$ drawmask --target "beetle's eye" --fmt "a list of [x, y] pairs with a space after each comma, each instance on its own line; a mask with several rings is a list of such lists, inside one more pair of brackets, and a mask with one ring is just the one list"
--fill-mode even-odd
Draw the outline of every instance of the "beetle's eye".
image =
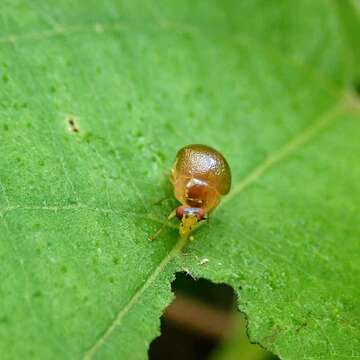
[[184, 208], [185, 210], [184, 206], [180, 206], [176, 208], [176, 217], [180, 220], [182, 220], [184, 213]]
[[198, 221], [204, 220], [205, 218], [205, 211], [203, 209], [199, 208], [197, 213], [197, 217]]

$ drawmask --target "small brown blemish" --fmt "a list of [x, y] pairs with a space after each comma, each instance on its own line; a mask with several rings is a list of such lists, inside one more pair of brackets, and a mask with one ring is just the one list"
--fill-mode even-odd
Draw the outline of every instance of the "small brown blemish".
[[271, 345], [274, 344], [277, 338], [280, 333], [281, 329], [280, 326], [276, 325], [271, 331], [271, 334], [265, 337], [261, 342], [262, 342], [267, 345]]
[[66, 121], [67, 121], [69, 127], [68, 128], [70, 132], [79, 133], [80, 131], [80, 130], [74, 118], [72, 117], [67, 117]]

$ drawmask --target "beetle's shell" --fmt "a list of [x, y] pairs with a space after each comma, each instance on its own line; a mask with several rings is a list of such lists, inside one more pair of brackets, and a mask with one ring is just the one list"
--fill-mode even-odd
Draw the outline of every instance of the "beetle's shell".
[[221, 195], [225, 195], [229, 192], [231, 185], [231, 173], [230, 168], [226, 160], [217, 150], [205, 145], [194, 144], [186, 146], [179, 150], [177, 154], [176, 162], [172, 171], [172, 181], [174, 185], [175, 196], [181, 203], [191, 206], [202, 207], [207, 212], [213, 210], [217, 205], [220, 199]]

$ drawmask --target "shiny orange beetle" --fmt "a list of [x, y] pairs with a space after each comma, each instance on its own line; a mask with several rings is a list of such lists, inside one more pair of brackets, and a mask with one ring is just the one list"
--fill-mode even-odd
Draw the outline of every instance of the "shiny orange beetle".
[[[181, 236], [187, 237], [191, 231], [198, 223], [206, 218], [208, 214], [216, 208], [220, 201], [221, 197], [229, 192], [231, 185], [231, 171], [226, 159], [216, 150], [206, 145], [194, 144], [185, 146], [179, 150], [176, 157], [176, 161], [171, 172], [171, 181], [174, 187], [174, 194], [176, 198], [182, 205], [178, 207], [170, 213], [168, 220], [176, 216], [181, 221], [179, 231]], [[155, 238], [161, 230], [160, 230], [151, 238]]]

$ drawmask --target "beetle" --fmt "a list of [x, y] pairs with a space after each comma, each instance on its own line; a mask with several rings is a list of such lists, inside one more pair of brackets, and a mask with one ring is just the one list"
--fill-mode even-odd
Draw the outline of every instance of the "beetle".
[[[208, 214], [212, 212], [218, 205], [222, 196], [226, 195], [230, 191], [231, 185], [231, 171], [228, 163], [221, 153], [210, 146], [199, 144], [191, 144], [180, 149], [177, 153], [175, 163], [171, 171], [171, 175], [170, 180], [174, 189], [174, 195], [181, 205], [171, 212], [167, 220], [177, 217], [180, 221], [179, 232], [182, 237], [187, 237], [195, 226], [201, 221], [207, 218]], [[166, 224], [166, 222], [158, 231], [151, 239], [155, 238]]]

